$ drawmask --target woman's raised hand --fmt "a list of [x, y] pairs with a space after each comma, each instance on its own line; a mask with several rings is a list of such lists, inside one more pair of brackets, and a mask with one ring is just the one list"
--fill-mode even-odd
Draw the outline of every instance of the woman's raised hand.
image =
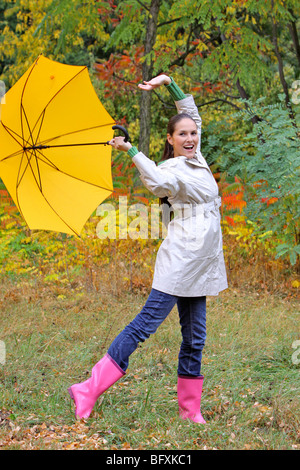
[[167, 85], [171, 83], [171, 78], [166, 75], [163, 74], [156, 77], [155, 77], [149, 81], [144, 81], [143, 84], [139, 84], [138, 87], [143, 90], [150, 91], [161, 86], [162, 85]]

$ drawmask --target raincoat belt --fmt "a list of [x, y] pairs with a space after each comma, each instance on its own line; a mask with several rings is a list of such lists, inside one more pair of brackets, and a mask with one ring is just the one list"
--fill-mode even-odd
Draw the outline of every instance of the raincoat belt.
[[186, 204], [182, 207], [175, 205], [173, 206], [174, 212], [175, 217], [186, 218], [198, 216], [203, 213], [205, 217], [209, 217], [209, 214], [211, 211], [218, 210], [221, 205], [221, 197], [218, 197], [213, 200], [206, 203], [192, 204]]

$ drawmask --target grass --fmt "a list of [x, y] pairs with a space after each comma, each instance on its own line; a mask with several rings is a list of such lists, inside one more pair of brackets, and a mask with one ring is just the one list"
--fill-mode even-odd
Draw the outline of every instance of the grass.
[[293, 342], [300, 339], [299, 326], [299, 306], [294, 298], [285, 299], [277, 295], [253, 293], [231, 288], [217, 297], [208, 299], [208, 336], [203, 358], [202, 372], [205, 377], [201, 411], [208, 424], [204, 426], [179, 420], [176, 393], [176, 373], [180, 336], [176, 308], [153, 336], [140, 347], [131, 357], [127, 374], [101, 397], [90, 419], [85, 422], [75, 422], [73, 407], [66, 390], [72, 383], [85, 379], [95, 362], [100, 359], [117, 333], [136, 315], [145, 301], [145, 297], [137, 293], [121, 292], [107, 286], [97, 292], [67, 285], [41, 284], [37, 278], [12, 278], [2, 277], [0, 289], [1, 341], [5, 343], [6, 353], [5, 363], [0, 366], [0, 449], [59, 449], [170, 450], [235, 449], [262, 450], [299, 449], [299, 366], [292, 360]]

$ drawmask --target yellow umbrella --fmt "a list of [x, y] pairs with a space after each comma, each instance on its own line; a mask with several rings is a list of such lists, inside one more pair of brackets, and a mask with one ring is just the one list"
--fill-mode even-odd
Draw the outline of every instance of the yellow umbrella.
[[[113, 190], [111, 171], [111, 146], [106, 145], [113, 135], [114, 121], [100, 102], [91, 83], [87, 67], [66, 65], [39, 56], [35, 62], [11, 89], [6, 93], [2, 111], [0, 127], [0, 176], [23, 217], [30, 229], [41, 229], [79, 235], [86, 221], [94, 210]], [[98, 144], [104, 144], [99, 152]]]

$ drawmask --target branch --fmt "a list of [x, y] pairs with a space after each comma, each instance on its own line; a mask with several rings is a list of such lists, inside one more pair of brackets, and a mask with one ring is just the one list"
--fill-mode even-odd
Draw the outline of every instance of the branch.
[[198, 108], [211, 104], [215, 103], [220, 101], [221, 102], [229, 105], [233, 107], [238, 110], [242, 110], [244, 109], [235, 104], [227, 100], [221, 98], [217, 98], [214, 100], [212, 100], [208, 102], [203, 103], [199, 105], [197, 105]]
[[150, 11], [150, 8], [148, 7], [139, 0], [136, 0], [137, 2], [138, 3], [144, 8], [148, 11]]
[[224, 94], [226, 97], [234, 99], [239, 99], [239, 96], [233, 96], [224, 92], [225, 91], [220, 90], [222, 94]]
[[177, 18], [176, 18], [172, 20], [166, 21], [157, 25], [157, 29], [158, 28], [165, 25], [170, 24], [177, 21], [181, 20], [181, 17]]
[[134, 85], [136, 88], [137, 84], [137, 83], [133, 81], [128, 80], [118, 75], [117, 74], [115, 71], [113, 71], [112, 76], [118, 80], [123, 82], [127, 84]]
[[152, 92], [158, 99], [163, 104], [166, 109], [176, 109], [176, 107], [173, 103], [165, 101], [156, 90], [152, 90]]
[[[237, 105], [236, 104], [224, 99], [220, 98], [216, 98], [216, 99], [197, 105], [198, 108], [208, 105], [218, 102], [223, 102], [221, 103], [227, 104], [231, 106], [240, 111], [241, 110], [243, 110], [243, 108], [242, 108]], [[160, 102], [162, 102], [165, 108], [170, 109], [176, 109], [175, 105], [173, 103], [167, 102], [154, 90], [151, 92], [154, 93]]]

